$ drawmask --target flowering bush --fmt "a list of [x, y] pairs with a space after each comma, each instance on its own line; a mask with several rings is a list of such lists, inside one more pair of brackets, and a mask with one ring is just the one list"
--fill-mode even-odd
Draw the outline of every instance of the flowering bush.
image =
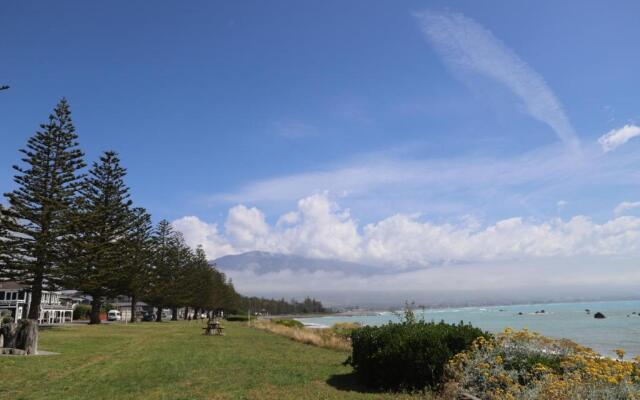
[[450, 360], [447, 370], [450, 379], [445, 390], [453, 396], [466, 392], [485, 399], [548, 399], [553, 400], [586, 399], [640, 399], [640, 360], [623, 361], [624, 351], [617, 348], [618, 360], [603, 357], [591, 350], [566, 339], [560, 340], [551, 339], [526, 330], [516, 332], [507, 328], [503, 333], [491, 338], [480, 337], [476, 339], [469, 350], [458, 354]]

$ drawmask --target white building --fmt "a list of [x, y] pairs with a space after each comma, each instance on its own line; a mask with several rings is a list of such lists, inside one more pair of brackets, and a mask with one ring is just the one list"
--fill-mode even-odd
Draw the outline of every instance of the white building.
[[[0, 282], [0, 314], [8, 314], [16, 321], [27, 317], [31, 301], [31, 292], [29, 287], [12, 281]], [[73, 310], [74, 306], [61, 300], [60, 292], [54, 291], [43, 291], [38, 321], [41, 324], [61, 324], [73, 321]]]

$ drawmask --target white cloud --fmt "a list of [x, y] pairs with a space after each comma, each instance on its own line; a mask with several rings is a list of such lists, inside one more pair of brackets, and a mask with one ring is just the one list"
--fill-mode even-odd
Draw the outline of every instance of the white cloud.
[[186, 216], [172, 222], [173, 227], [184, 235], [185, 241], [194, 248], [200, 245], [203, 247], [209, 258], [215, 258], [236, 252], [229, 244], [226, 239], [220, 236], [216, 223], [206, 223], [202, 221], [197, 217], [193, 216]]
[[318, 258], [335, 258], [350, 261], [360, 258], [360, 245], [361, 239], [357, 231], [357, 226], [350, 216], [348, 210], [340, 210], [337, 205], [329, 200], [327, 194], [317, 194], [303, 199], [298, 202], [298, 211], [300, 215], [300, 223], [286, 228], [280, 232], [280, 242], [285, 246], [279, 247], [289, 253], [305, 255]]
[[456, 70], [471, 71], [490, 78], [504, 85], [522, 100], [529, 114], [533, 117], [549, 125], [563, 142], [573, 149], [579, 149], [579, 140], [560, 103], [543, 78], [489, 31], [475, 21], [460, 14], [446, 12], [442, 13], [424, 12], [416, 15], [427, 38], [439, 52], [448, 64]]
[[620, 146], [624, 144], [633, 138], [640, 135], [640, 127], [635, 125], [626, 125], [619, 129], [615, 129], [610, 131], [604, 135], [599, 138], [598, 141], [605, 152], [611, 151]]
[[416, 215], [397, 214], [360, 228], [351, 215], [329, 199], [327, 193], [315, 195], [299, 200], [296, 212], [287, 214], [287, 223], [269, 227], [261, 210], [238, 205], [229, 210], [224, 237], [219, 235], [216, 224], [208, 224], [195, 217], [186, 217], [174, 222], [174, 226], [185, 234], [186, 241], [192, 245], [203, 244], [210, 258], [252, 250], [262, 250], [320, 258], [328, 258], [372, 264], [391, 270], [400, 270], [408, 267], [477, 262], [536, 259], [542, 257], [562, 257], [607, 255], [640, 256], [640, 218], [628, 216], [619, 217], [599, 224], [584, 216], [576, 216], [568, 220], [554, 219], [540, 222], [518, 217], [501, 220], [482, 227], [471, 217], [454, 224], [423, 221]]
[[640, 202], [628, 202], [624, 201], [626, 202], [621, 202], [614, 210], [614, 214], [619, 215], [623, 215], [629, 211], [634, 210], [632, 209], [640, 208]]
[[269, 229], [264, 214], [256, 208], [248, 208], [243, 205], [237, 205], [229, 210], [227, 220], [225, 224], [225, 232], [228, 238], [233, 242], [235, 247], [240, 248], [251, 247], [262, 248], [266, 246], [265, 240], [268, 240]]

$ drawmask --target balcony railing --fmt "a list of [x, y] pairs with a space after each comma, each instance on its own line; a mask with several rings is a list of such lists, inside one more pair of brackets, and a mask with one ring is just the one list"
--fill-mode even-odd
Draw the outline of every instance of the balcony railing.
[[19, 304], [25, 304], [25, 301], [23, 300], [0, 300], [0, 306], [7, 306], [14, 307]]
[[42, 309], [47, 310], [55, 309], [58, 310], [73, 310], [73, 305], [69, 304], [42, 304]]
[[[50, 304], [42, 303], [41, 305], [42, 309], [49, 310], [53, 309], [62, 310], [73, 310], [73, 305], [65, 303], [63, 304]], [[26, 302], [23, 300], [0, 300], [0, 307], [15, 307], [21, 305], [26, 305]]]

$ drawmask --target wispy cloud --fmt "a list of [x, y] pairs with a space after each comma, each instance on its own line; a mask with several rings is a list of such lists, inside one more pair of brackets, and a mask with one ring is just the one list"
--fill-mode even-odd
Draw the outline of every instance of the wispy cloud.
[[[629, 187], [640, 185], [638, 159], [632, 151], [621, 151], [614, 158], [608, 153], [602, 153], [599, 144], [584, 144], [580, 155], [567, 150], [565, 146], [559, 144], [508, 157], [498, 157], [471, 155], [440, 159], [418, 159], [406, 154], [364, 154], [339, 164], [327, 165], [311, 171], [273, 177], [248, 183], [231, 192], [214, 194], [205, 198], [206, 203], [217, 206], [247, 203], [266, 207], [269, 212], [280, 212], [301, 198], [326, 191], [335, 196], [344, 197], [343, 202], [362, 216], [377, 218], [398, 212], [421, 212], [442, 217], [454, 217], [465, 214], [484, 215], [525, 215], [545, 218], [555, 214], [565, 203], [558, 203], [558, 198], [568, 203], [578, 193], [588, 193], [595, 189]], [[615, 192], [610, 193], [614, 201], [623, 200], [615, 197]], [[598, 209], [597, 214], [605, 217]]]
[[614, 214], [619, 215], [623, 215], [628, 212], [634, 209], [640, 208], [640, 202], [630, 202], [624, 201], [626, 202], [621, 202], [614, 210]]
[[625, 125], [624, 127], [617, 129], [612, 130], [607, 133], [599, 138], [598, 141], [605, 152], [611, 151], [620, 146], [624, 144], [635, 137], [640, 136], [640, 127], [635, 125]]
[[521, 58], [505, 45], [488, 30], [475, 21], [460, 14], [445, 12], [425, 12], [415, 14], [427, 38], [438, 51], [449, 66], [456, 70], [471, 71], [490, 78], [502, 84], [520, 98], [531, 116], [549, 125], [566, 145], [573, 149], [578, 149], [580, 144], [578, 137], [563, 109], [562, 105], [540, 74], [525, 63]]
[[313, 125], [299, 120], [295, 120], [287, 119], [288, 120], [277, 121], [272, 124], [274, 130], [277, 135], [286, 138], [293, 139], [306, 137], [313, 136], [317, 134], [317, 128]]

